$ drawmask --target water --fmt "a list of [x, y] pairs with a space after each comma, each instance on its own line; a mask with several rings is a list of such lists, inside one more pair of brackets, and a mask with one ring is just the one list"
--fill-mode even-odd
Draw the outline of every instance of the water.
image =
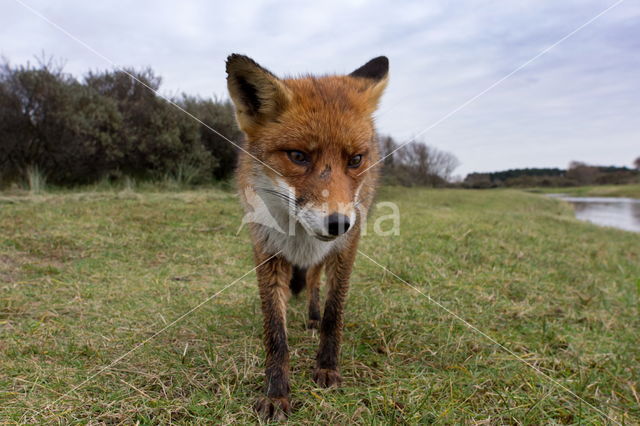
[[562, 194], [549, 194], [551, 196], [559, 198], [572, 204], [574, 207], [576, 218], [599, 225], [613, 227], [629, 231], [640, 232], [640, 200], [636, 199], [616, 197], [573, 197]]

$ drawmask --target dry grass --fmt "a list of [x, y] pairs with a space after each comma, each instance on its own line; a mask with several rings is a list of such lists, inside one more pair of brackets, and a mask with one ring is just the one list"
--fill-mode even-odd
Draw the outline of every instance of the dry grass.
[[[4, 195], [0, 204], [0, 423], [256, 423], [251, 404], [260, 393], [263, 377], [260, 309], [253, 273], [75, 391], [70, 390], [254, 266], [245, 231], [237, 235], [241, 214], [234, 194], [217, 189], [176, 192], [138, 192], [131, 188], [123, 192], [55, 193], [36, 195]], [[559, 201], [514, 191], [439, 191], [384, 188], [379, 197], [399, 204], [402, 215], [401, 236], [384, 238], [368, 233], [361, 246], [362, 251], [448, 307], [617, 421], [632, 424], [640, 422], [640, 352], [638, 342], [640, 327], [640, 236], [577, 222], [571, 216], [570, 209]], [[523, 424], [602, 424], [605, 417], [553, 384], [367, 260], [359, 256], [349, 297], [342, 366], [345, 385], [339, 390], [320, 390], [309, 378], [318, 338], [303, 329], [305, 313], [304, 298], [291, 301], [289, 315], [294, 423]]]

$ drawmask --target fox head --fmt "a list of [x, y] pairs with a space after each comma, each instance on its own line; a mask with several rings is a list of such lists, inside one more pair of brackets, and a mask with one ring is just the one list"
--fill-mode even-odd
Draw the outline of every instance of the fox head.
[[370, 61], [350, 74], [315, 77], [279, 78], [246, 56], [234, 54], [228, 57], [226, 65], [228, 89], [236, 110], [236, 119], [246, 138], [240, 160], [238, 180], [241, 192], [248, 186], [257, 193], [273, 214], [291, 217], [310, 234], [322, 241], [330, 241], [354, 228], [361, 215], [359, 210], [364, 198], [371, 196], [379, 156], [372, 117], [388, 80], [388, 59], [381, 56]]

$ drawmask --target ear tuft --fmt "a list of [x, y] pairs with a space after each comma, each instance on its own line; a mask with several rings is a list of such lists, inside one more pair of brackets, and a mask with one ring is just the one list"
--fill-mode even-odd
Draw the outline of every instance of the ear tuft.
[[365, 64], [351, 73], [350, 76], [355, 77], [371, 79], [376, 81], [384, 79], [387, 75], [389, 70], [389, 59], [385, 56], [379, 56], [369, 61]]

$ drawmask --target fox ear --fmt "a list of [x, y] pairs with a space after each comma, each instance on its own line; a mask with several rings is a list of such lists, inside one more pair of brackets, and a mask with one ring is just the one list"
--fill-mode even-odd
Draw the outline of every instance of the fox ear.
[[379, 81], [387, 78], [389, 67], [389, 62], [387, 56], [379, 56], [369, 61], [365, 64], [351, 73], [350, 76], [370, 79], [374, 81]]
[[372, 111], [376, 109], [379, 101], [388, 82], [389, 66], [389, 59], [385, 56], [379, 56], [369, 61], [348, 75], [351, 77], [355, 77], [360, 83], [362, 88], [369, 96], [368, 102]]
[[233, 54], [228, 57], [226, 62], [227, 82], [229, 92], [236, 109], [236, 116], [241, 130], [248, 132], [256, 126], [274, 119], [285, 109], [290, 99], [290, 92], [281, 80], [247, 56], [237, 54]]

